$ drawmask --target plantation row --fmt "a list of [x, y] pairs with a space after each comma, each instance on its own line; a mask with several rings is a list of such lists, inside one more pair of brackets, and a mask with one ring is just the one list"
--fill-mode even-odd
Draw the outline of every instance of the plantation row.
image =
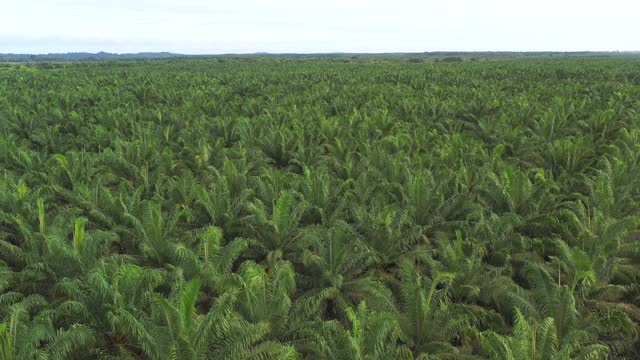
[[501, 59], [458, 63], [420, 63], [398, 60], [363, 60], [355, 61], [264, 59], [185, 60], [12, 65], [0, 67], [0, 359], [631, 359], [640, 359], [640, 58]]

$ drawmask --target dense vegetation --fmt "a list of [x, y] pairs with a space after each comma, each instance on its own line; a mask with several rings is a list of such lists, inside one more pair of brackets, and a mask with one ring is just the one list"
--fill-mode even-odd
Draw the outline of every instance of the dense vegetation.
[[499, 60], [452, 63], [422, 63], [386, 60], [338, 61], [327, 60], [239, 59], [57, 64], [0, 67], [0, 359], [294, 359], [640, 359], [640, 217], [640, 60], [636, 58]]

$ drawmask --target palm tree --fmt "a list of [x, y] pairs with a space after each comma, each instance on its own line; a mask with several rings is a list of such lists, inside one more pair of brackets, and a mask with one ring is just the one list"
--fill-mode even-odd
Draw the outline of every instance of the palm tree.
[[406, 337], [408, 346], [416, 356], [424, 353], [446, 356], [458, 356], [460, 351], [451, 344], [453, 339], [462, 337], [465, 329], [471, 325], [469, 320], [471, 315], [465, 308], [449, 302], [447, 297], [448, 287], [455, 278], [455, 274], [444, 272], [438, 272], [431, 278], [424, 276], [414, 261], [407, 259], [401, 261], [399, 269], [401, 281], [400, 286], [400, 325]]
[[282, 260], [275, 263], [268, 270], [252, 261], [247, 260], [240, 267], [239, 272], [241, 291], [239, 297], [238, 310], [243, 317], [254, 324], [265, 323], [269, 325], [272, 335], [275, 339], [292, 330], [295, 319], [290, 318], [290, 312], [292, 305], [291, 298], [296, 289], [295, 279], [293, 267], [290, 263]]
[[[248, 240], [241, 238], [237, 238], [224, 244], [223, 233], [222, 229], [215, 226], [209, 226], [203, 229], [200, 229], [194, 233], [195, 242], [190, 243], [190, 237], [185, 237], [184, 241], [175, 245], [173, 249], [180, 269], [188, 276], [197, 277], [203, 279], [202, 284], [221, 293], [225, 291], [229, 285], [237, 283], [237, 278], [234, 272], [236, 262], [248, 247]], [[192, 250], [196, 247], [196, 251]]]
[[266, 334], [264, 323], [253, 324], [238, 316], [234, 309], [239, 294], [238, 289], [232, 289], [217, 298], [211, 309], [207, 313], [201, 314], [197, 313], [200, 284], [200, 280], [194, 279], [175, 289], [176, 297], [168, 299], [156, 294], [155, 307], [156, 316], [162, 324], [159, 328], [155, 329], [156, 336], [163, 341], [164, 353], [170, 359], [200, 359], [209, 358], [248, 359], [253, 358], [292, 359], [296, 358], [296, 352], [291, 348], [275, 342], [263, 340]]
[[131, 226], [135, 229], [136, 241], [138, 245], [143, 259], [148, 261], [157, 266], [163, 266], [172, 262], [175, 257], [175, 253], [174, 249], [176, 240], [174, 232], [180, 217], [182, 215], [181, 211], [177, 211], [167, 218], [163, 214], [160, 205], [151, 202], [147, 202], [143, 206], [141, 213], [136, 216], [131, 214], [124, 214]]
[[[510, 217], [516, 231], [526, 236], [533, 237], [547, 236], [554, 231], [559, 231], [560, 225], [556, 218], [557, 214], [568, 206], [568, 202], [559, 200], [554, 197], [552, 191], [552, 186], [542, 171], [531, 172], [531, 175], [507, 165], [500, 165], [496, 173], [491, 172], [487, 173], [485, 185], [480, 190], [492, 212], [500, 216]], [[530, 180], [530, 176], [534, 177], [534, 181]]]
[[486, 249], [482, 242], [470, 237], [463, 237], [462, 232], [458, 229], [455, 233], [455, 240], [451, 241], [448, 237], [437, 238], [437, 250], [435, 259], [425, 258], [425, 264], [430, 274], [445, 273], [456, 274], [449, 284], [449, 300], [462, 310], [467, 311], [474, 327], [483, 328], [490, 328], [496, 330], [508, 328], [503, 317], [498, 311], [505, 290], [514, 285], [510, 275], [510, 269], [499, 267], [488, 266], [485, 262]]
[[208, 221], [221, 227], [226, 234], [237, 236], [241, 234], [243, 226], [248, 219], [249, 215], [244, 208], [245, 204], [253, 193], [248, 185], [247, 175], [236, 168], [233, 162], [227, 159], [224, 163], [222, 172], [218, 174], [212, 184], [207, 188], [196, 185], [196, 196], [195, 207], [203, 207], [208, 217]]
[[266, 258], [271, 267], [277, 261], [284, 256], [288, 256], [296, 250], [301, 248], [300, 242], [302, 238], [299, 231], [300, 220], [303, 214], [304, 202], [295, 202], [295, 197], [293, 191], [283, 191], [279, 196], [273, 205], [271, 211], [259, 200], [249, 206], [254, 218], [249, 224], [252, 233], [255, 239], [251, 244], [254, 249], [258, 252], [260, 257]]
[[446, 231], [464, 225], [469, 215], [477, 210], [473, 203], [471, 194], [460, 192], [456, 189], [454, 181], [448, 181], [441, 179], [436, 180], [431, 172], [425, 171], [411, 176], [403, 188], [403, 204], [409, 209], [412, 222], [423, 227], [423, 232], [429, 236], [433, 236], [437, 231]]
[[11, 306], [9, 319], [8, 323], [0, 323], [0, 358], [4, 360], [41, 359], [81, 359], [80, 353], [84, 352], [85, 355], [96, 354], [93, 350], [95, 342], [93, 331], [88, 327], [82, 324], [74, 324], [67, 329], [59, 328], [54, 328], [52, 313], [46, 310], [38, 312], [36, 316], [31, 319], [30, 312], [36, 308], [28, 299], [24, 299], [22, 302]]
[[331, 176], [327, 171], [322, 168], [315, 169], [305, 168], [304, 175], [299, 182], [300, 191], [309, 207], [306, 211], [303, 220], [318, 224], [330, 224], [344, 214], [350, 196], [350, 192], [349, 188], [353, 185], [353, 181], [338, 181]]
[[376, 252], [377, 268], [382, 269], [396, 267], [401, 258], [409, 255], [420, 258], [425, 256], [428, 251], [425, 238], [423, 237], [421, 228], [412, 223], [410, 218], [406, 211], [396, 206], [389, 205], [381, 208], [360, 206], [351, 209], [355, 222], [354, 227], [357, 232], [361, 234], [367, 245]]
[[519, 311], [525, 316], [539, 323], [549, 320], [553, 324], [560, 349], [569, 344], [564, 356], [577, 356], [581, 349], [598, 348], [603, 347], [609, 352], [606, 342], [608, 335], [617, 334], [616, 342], [621, 345], [625, 340], [634, 339], [637, 333], [632, 322], [624, 312], [619, 309], [611, 308], [599, 311], [595, 309], [586, 313], [580, 313], [577, 306], [581, 305], [583, 301], [580, 297], [576, 300], [570, 288], [579, 283], [583, 284], [591, 278], [589, 270], [574, 273], [570, 286], [560, 284], [562, 278], [555, 279], [544, 267], [538, 264], [531, 263], [524, 266], [523, 271], [531, 290], [525, 290], [519, 287], [509, 294], [510, 302], [515, 310]]
[[296, 301], [295, 307], [299, 317], [315, 315], [328, 318], [337, 318], [346, 321], [346, 309], [356, 307], [360, 301], [367, 301], [374, 311], [384, 311], [392, 313], [397, 311], [394, 297], [389, 289], [372, 275], [367, 273], [370, 265], [375, 262], [375, 255], [356, 235], [351, 227], [343, 222], [338, 222], [329, 228], [318, 226], [307, 230], [307, 235], [311, 244], [310, 249], [304, 250], [302, 261], [303, 268], [298, 275], [299, 280], [306, 290]]
[[584, 345], [584, 340], [588, 338], [587, 332], [575, 332], [561, 340], [557, 333], [557, 326], [553, 318], [546, 318], [539, 323], [527, 321], [522, 313], [516, 310], [515, 322], [512, 336], [504, 336], [489, 330], [482, 332], [476, 332], [481, 354], [489, 358], [498, 360], [535, 359], [563, 360], [576, 359], [597, 359], [606, 358], [609, 352], [606, 346], [599, 344]]
[[344, 326], [336, 320], [319, 322], [313, 325], [310, 331], [313, 339], [306, 348], [309, 353], [309, 358], [318, 359], [358, 360], [371, 359], [413, 359], [411, 351], [404, 343], [405, 337], [398, 322], [398, 318], [393, 314], [382, 312], [373, 311], [368, 308], [365, 300], [355, 308], [350, 307], [346, 310], [349, 326]]
[[150, 308], [155, 297], [155, 289], [164, 282], [164, 273], [158, 270], [146, 269], [126, 263], [122, 263], [117, 259], [105, 259], [98, 264], [87, 274], [87, 284], [77, 284], [82, 290], [71, 293], [76, 296], [71, 298], [87, 308], [88, 321], [95, 327], [99, 341], [100, 347], [121, 356], [132, 357], [145, 355], [153, 359], [162, 358], [160, 338], [155, 337], [153, 322], [149, 315]]

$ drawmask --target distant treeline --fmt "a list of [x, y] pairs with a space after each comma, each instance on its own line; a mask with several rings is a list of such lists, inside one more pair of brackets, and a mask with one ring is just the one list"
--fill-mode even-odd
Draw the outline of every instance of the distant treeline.
[[261, 52], [250, 54], [190, 55], [165, 52], [152, 52], [117, 54], [104, 52], [94, 53], [81, 52], [69, 53], [31, 54], [0, 54], [0, 62], [36, 62], [59, 61], [98, 61], [103, 60], [154, 59], [177, 58], [212, 58], [235, 57], [261, 57], [284, 58], [398, 58], [406, 57], [412, 59], [428, 58], [436, 60], [456, 57], [469, 59], [473, 58], [528, 57], [554, 57], [577, 56], [606, 56], [639, 55], [640, 52], [592, 52], [588, 51], [576, 52], [512, 52], [504, 51], [494, 52], [489, 51], [485, 52], [434, 52], [412, 53], [310, 53], [304, 54], [288, 53], [276, 54]]
[[119, 54], [103, 52], [96, 53], [76, 52], [74, 53], [61, 53], [39, 54], [0, 54], [0, 62], [35, 62], [58, 61], [83, 61], [106, 60], [137, 59], [156, 59], [165, 58], [184, 57], [184, 55], [170, 53], [168, 52], [151, 52], [139, 53]]

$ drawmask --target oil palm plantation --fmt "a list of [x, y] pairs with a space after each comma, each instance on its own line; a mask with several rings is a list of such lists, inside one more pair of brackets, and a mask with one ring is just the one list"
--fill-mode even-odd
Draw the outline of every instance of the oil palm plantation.
[[339, 56], [312, 60], [283, 57], [229, 57], [148, 61], [0, 64], [0, 359], [456, 359], [640, 359], [640, 221], [640, 180], [638, 64], [636, 57], [484, 59], [480, 61], [435, 61], [425, 54], [408, 59], [402, 56], [368, 58]]

